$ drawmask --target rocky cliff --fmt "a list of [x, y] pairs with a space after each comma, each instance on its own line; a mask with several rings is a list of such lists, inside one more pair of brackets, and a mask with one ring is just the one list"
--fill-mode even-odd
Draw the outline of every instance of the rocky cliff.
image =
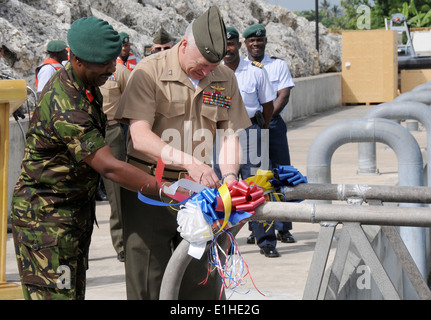
[[46, 44], [53, 39], [66, 40], [67, 31], [73, 21], [79, 18], [92, 15], [108, 21], [117, 31], [129, 33], [132, 43], [132, 50], [138, 56], [143, 57], [145, 45], [151, 44], [154, 33], [162, 26], [179, 41], [188, 24], [202, 13], [211, 5], [216, 4], [222, 12], [226, 26], [232, 26], [243, 32], [246, 27], [254, 23], [260, 23], [266, 26], [268, 39], [267, 53], [286, 60], [294, 77], [301, 77], [341, 70], [341, 39], [339, 35], [331, 33], [320, 24], [320, 52], [315, 50], [315, 23], [311, 23], [287, 9], [269, 4], [264, 0], [226, 0], [222, 2], [206, 0], [90, 0], [0, 0], [0, 42], [5, 52], [0, 61], [0, 73], [26, 80], [29, 86], [34, 87], [34, 70], [46, 57]]

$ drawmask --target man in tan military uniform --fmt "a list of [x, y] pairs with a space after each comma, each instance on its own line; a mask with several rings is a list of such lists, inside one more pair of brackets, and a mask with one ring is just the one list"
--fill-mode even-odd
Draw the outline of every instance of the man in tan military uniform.
[[[212, 153], [217, 129], [238, 131], [251, 125], [239, 91], [234, 73], [228, 68], [219, 64], [226, 52], [226, 30], [217, 7], [211, 7], [188, 28], [182, 41], [171, 49], [146, 57], [133, 71], [121, 100], [116, 117], [130, 122], [130, 138], [128, 145], [128, 162], [149, 172], [154, 172], [157, 159], [162, 158], [166, 165], [163, 178], [177, 180], [184, 171], [196, 181], [207, 187], [214, 188], [220, 186], [220, 182], [211, 165]], [[128, 212], [123, 221], [126, 258], [126, 274], [127, 294], [129, 299], [158, 299], [162, 277], [172, 252], [182, 239], [177, 231], [176, 211], [162, 207], [149, 205], [139, 201], [134, 193], [122, 190], [122, 210]], [[219, 277], [215, 272], [205, 285], [198, 285], [206, 278], [208, 267], [207, 254], [200, 260], [193, 259], [185, 272], [179, 294], [179, 299], [219, 299], [221, 284]], [[237, 178], [240, 158], [239, 144], [224, 144], [226, 154], [235, 156], [235, 161], [231, 163], [219, 163], [223, 177], [222, 182], [228, 183]]]
[[[127, 67], [121, 64], [116, 64], [116, 71], [112, 74], [104, 85], [100, 87], [103, 98], [103, 110], [107, 117], [107, 123], [105, 139], [107, 143], [110, 147], [115, 158], [124, 161], [126, 160], [126, 137], [128, 125], [122, 124], [113, 119], [117, 110], [121, 96], [124, 91], [131, 72]], [[109, 179], [102, 177], [107, 194], [111, 209], [110, 224], [110, 230], [113, 246], [117, 254], [117, 257], [120, 262], [124, 262], [124, 253], [121, 220], [121, 209], [120, 186]]]

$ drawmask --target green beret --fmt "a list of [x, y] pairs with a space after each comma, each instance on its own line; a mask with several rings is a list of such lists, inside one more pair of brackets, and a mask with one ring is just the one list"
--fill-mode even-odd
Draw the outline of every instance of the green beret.
[[192, 29], [196, 44], [200, 52], [207, 61], [213, 63], [220, 62], [224, 57], [226, 53], [226, 29], [219, 10], [216, 6], [211, 6], [206, 12], [196, 19], [193, 23]]
[[227, 40], [238, 38], [239, 38], [239, 34], [237, 30], [233, 27], [228, 27], [226, 28]]
[[128, 43], [130, 40], [130, 38], [128, 34], [124, 32], [120, 32], [122, 33], [119, 33], [121, 42], [124, 43]]
[[174, 40], [173, 39], [167, 31], [166, 31], [162, 26], [154, 36], [153, 41], [154, 44], [165, 44], [170, 42]]
[[266, 31], [265, 27], [261, 24], [255, 24], [250, 26], [244, 31], [243, 36], [244, 38], [253, 37], [262, 37], [266, 36]]
[[73, 22], [68, 32], [67, 39], [72, 53], [78, 57], [86, 61], [96, 63], [104, 63], [115, 59], [120, 53], [122, 49], [121, 41], [119, 35], [108, 22], [94, 17], [84, 17]]
[[47, 46], [47, 51], [50, 52], [60, 52], [64, 51], [67, 47], [67, 45], [64, 41], [60, 40], [53, 40], [49, 42]]

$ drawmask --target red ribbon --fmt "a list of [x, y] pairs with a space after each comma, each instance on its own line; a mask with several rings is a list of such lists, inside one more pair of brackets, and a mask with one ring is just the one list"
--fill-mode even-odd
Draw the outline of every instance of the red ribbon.
[[[255, 214], [255, 208], [259, 206], [265, 202], [264, 191], [254, 183], [250, 185], [244, 180], [240, 181], [234, 181], [227, 185], [230, 192], [232, 204], [232, 210], [241, 211], [245, 211], [251, 214]], [[217, 197], [217, 206], [216, 211], [224, 211], [223, 203], [220, 197]]]

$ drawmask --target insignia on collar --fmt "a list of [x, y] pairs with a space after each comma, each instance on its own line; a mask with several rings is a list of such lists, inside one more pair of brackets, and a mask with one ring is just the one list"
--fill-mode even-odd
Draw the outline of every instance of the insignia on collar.
[[257, 61], [253, 61], [252, 64], [253, 65], [260, 68], [262, 68], [265, 66], [263, 64]]

